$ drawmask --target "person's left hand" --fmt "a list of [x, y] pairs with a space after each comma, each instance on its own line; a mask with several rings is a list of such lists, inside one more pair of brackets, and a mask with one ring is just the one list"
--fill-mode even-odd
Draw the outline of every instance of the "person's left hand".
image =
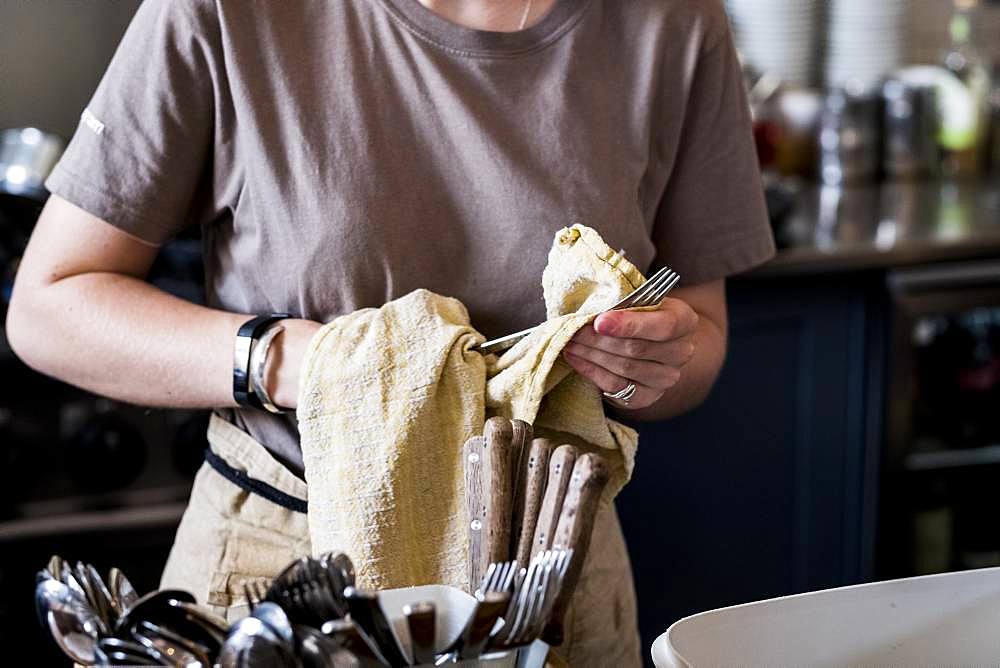
[[592, 324], [581, 329], [564, 349], [564, 357], [575, 370], [594, 383], [604, 392], [613, 393], [621, 391], [631, 382], [636, 383], [636, 391], [626, 406], [630, 409], [644, 408], [657, 402], [669, 388], [673, 387], [682, 379], [683, 367], [695, 356], [696, 349], [694, 333], [698, 324], [699, 316], [685, 301], [667, 297], [655, 311], [612, 311], [601, 314]]

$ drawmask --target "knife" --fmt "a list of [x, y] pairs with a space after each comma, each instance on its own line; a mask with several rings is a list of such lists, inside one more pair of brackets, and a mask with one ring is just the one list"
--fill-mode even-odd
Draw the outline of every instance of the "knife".
[[509, 556], [511, 525], [512, 489], [513, 479], [512, 452], [513, 427], [508, 419], [501, 417], [493, 417], [486, 421], [483, 434], [486, 454], [485, 464], [486, 496], [486, 526], [482, 556], [486, 560], [480, 564], [483, 574], [490, 563], [506, 561]]
[[380, 668], [388, 664], [386, 660], [376, 646], [374, 641], [352, 621], [348, 619], [328, 620], [323, 624], [320, 631], [324, 635], [334, 641], [337, 645], [350, 653], [356, 665], [362, 668]]
[[577, 455], [577, 449], [571, 445], [561, 445], [554, 450], [549, 461], [549, 466], [544, 496], [541, 504], [530, 550], [530, 557], [551, 547], [567, 487], [570, 479]]
[[563, 621], [568, 604], [579, 580], [586, 557], [602, 492], [609, 481], [610, 473], [606, 462], [598, 455], [586, 453], [576, 460], [559, 517], [552, 544], [554, 548], [572, 550], [572, 556], [547, 625], [541, 637], [551, 645], [560, 645], [564, 639]]
[[550, 457], [556, 444], [547, 438], [536, 438], [530, 443], [530, 448], [524, 460], [517, 497], [522, 499], [520, 511], [515, 511], [515, 524], [519, 527], [516, 536], [516, 546], [513, 557], [520, 564], [526, 566], [530, 561], [533, 539], [543, 495], [545, 490]]
[[486, 526], [486, 513], [484, 469], [485, 449], [485, 439], [481, 436], [476, 436], [467, 440], [463, 447], [465, 494], [469, 541], [468, 567], [469, 575], [469, 592], [474, 592], [481, 582], [485, 571], [484, 534]]
[[509, 592], [489, 592], [478, 597], [478, 604], [461, 637], [461, 644], [458, 650], [458, 660], [476, 659], [481, 655], [489, 639], [491, 633], [499, 618], [507, 610], [511, 596]]
[[390, 624], [383, 611], [377, 593], [353, 587], [347, 587], [344, 591], [344, 596], [348, 604], [351, 619], [366, 633], [373, 639], [378, 649], [392, 668], [400, 668], [410, 665], [405, 657]]
[[410, 635], [413, 661], [413, 665], [422, 665], [434, 663], [435, 657], [436, 629], [436, 605], [428, 600], [404, 606], [402, 611], [406, 619]]
[[528, 457], [533, 437], [533, 429], [531, 424], [521, 420], [512, 420], [512, 452], [511, 461], [513, 469], [512, 484], [511, 522], [510, 541], [508, 553], [508, 559], [516, 558], [517, 549], [523, 521], [524, 512], [525, 490], [523, 484], [525, 462]]

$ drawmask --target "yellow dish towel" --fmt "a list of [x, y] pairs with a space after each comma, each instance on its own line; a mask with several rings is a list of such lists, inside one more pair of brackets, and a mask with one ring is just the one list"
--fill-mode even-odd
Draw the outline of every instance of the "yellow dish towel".
[[461, 448], [466, 439], [481, 432], [486, 416], [501, 415], [534, 423], [536, 432], [603, 453], [615, 471], [604, 500], [609, 503], [630, 477], [637, 444], [637, 432], [605, 417], [600, 390], [577, 375], [560, 357], [561, 350], [578, 330], [645, 280], [637, 268], [609, 247], [594, 230], [576, 224], [557, 233], [542, 277], [548, 319], [537, 331], [500, 357], [484, 356], [471, 349], [484, 339], [470, 324], [466, 308], [459, 302], [421, 289], [376, 309], [364, 309], [335, 319], [316, 332], [305, 358], [297, 413], [309, 496], [308, 520], [313, 552], [343, 550], [354, 559], [360, 585], [378, 589], [433, 583], [463, 587], [467, 580], [468, 539], [463, 502], [464, 487]]

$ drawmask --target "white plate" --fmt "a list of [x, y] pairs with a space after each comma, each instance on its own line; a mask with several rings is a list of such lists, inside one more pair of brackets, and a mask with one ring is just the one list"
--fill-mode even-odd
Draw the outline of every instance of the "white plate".
[[653, 644], [652, 657], [658, 668], [677, 668], [691, 666], [898, 666], [996, 666], [1000, 650], [1000, 568], [985, 569], [860, 585], [768, 600], [701, 613], [676, 622]]

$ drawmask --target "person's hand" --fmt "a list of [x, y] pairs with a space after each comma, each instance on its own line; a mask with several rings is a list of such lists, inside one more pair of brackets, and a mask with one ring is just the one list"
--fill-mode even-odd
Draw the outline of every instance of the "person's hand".
[[321, 327], [320, 323], [302, 319], [285, 319], [279, 323], [285, 328], [274, 339], [264, 372], [266, 386], [272, 399], [277, 406], [289, 409], [297, 408], [301, 366], [309, 343], [312, 337]]
[[626, 407], [630, 409], [644, 408], [657, 402], [667, 390], [680, 382], [684, 367], [696, 353], [694, 333], [700, 317], [686, 302], [667, 297], [655, 311], [609, 311], [598, 316], [592, 325], [582, 328], [564, 349], [564, 357], [573, 368], [605, 392], [614, 393], [621, 391], [631, 382], [636, 383], [636, 390]]

